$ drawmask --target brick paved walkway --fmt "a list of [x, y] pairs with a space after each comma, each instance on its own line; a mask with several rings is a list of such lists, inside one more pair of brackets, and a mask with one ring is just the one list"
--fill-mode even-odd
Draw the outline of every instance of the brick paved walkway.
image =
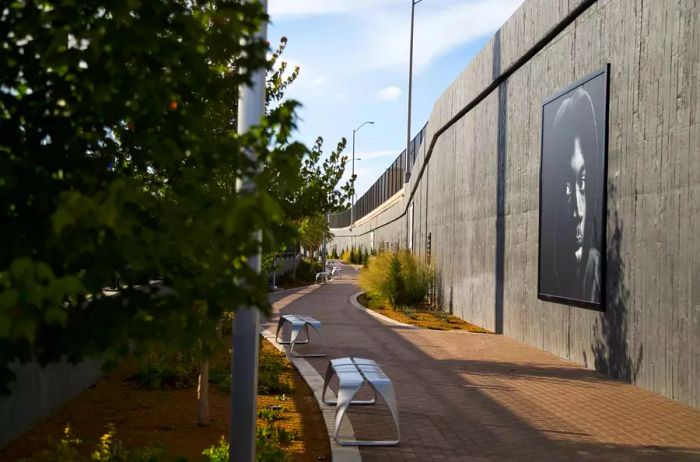
[[[401, 444], [397, 447], [360, 449], [363, 461], [542, 460], [700, 460], [700, 412], [628, 384], [624, 384], [503, 336], [409, 329], [385, 323], [353, 307], [349, 298], [359, 290], [353, 277], [354, 271], [348, 267], [346, 279], [273, 296], [275, 311], [311, 315], [322, 321], [330, 357], [355, 356], [371, 358], [382, 364], [395, 385], [400, 410]], [[349, 415], [358, 437], [390, 436], [392, 427], [386, 407], [358, 406]], [[309, 363], [323, 376], [327, 358], [309, 358]]]

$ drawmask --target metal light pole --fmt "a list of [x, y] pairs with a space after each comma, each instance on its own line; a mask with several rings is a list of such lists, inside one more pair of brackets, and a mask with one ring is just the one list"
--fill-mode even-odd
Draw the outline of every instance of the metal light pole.
[[[251, 462], [255, 461], [257, 378], [259, 328], [259, 312], [256, 306], [242, 306], [237, 309], [233, 324], [232, 343], [233, 350], [232, 357], [231, 386], [230, 443], [229, 460], [233, 462]], [[265, 85], [266, 71], [262, 67], [252, 74], [250, 86], [244, 84], [240, 88], [238, 106], [238, 133], [245, 133], [253, 126], [259, 124], [265, 110]], [[254, 191], [255, 185], [251, 178], [240, 178], [237, 182], [237, 191], [244, 193]], [[258, 273], [261, 269], [261, 258], [259, 249], [249, 259], [249, 265]], [[267, 34], [267, 24], [263, 23], [255, 38], [265, 41]], [[259, 2], [267, 13], [267, 0], [246, 0]], [[260, 231], [254, 231], [258, 243], [261, 239]], [[248, 157], [253, 157], [255, 153], [247, 152]]]
[[360, 126], [353, 130], [352, 145], [352, 172], [351, 179], [353, 188], [353, 192], [351, 204], [351, 220], [350, 227], [352, 228], [354, 221], [354, 211], [355, 193], [354, 189], [355, 181], [355, 173], [354, 169], [355, 159], [355, 144], [356, 132], [360, 130], [364, 125], [369, 124], [374, 124], [374, 121], [364, 121]]
[[412, 76], [413, 54], [414, 17], [415, 10], [415, 6], [423, 0], [411, 0], [412, 5], [411, 14], [410, 37], [409, 67], [408, 86], [407, 135], [405, 162], [405, 182], [408, 182], [410, 177], [409, 172], [409, 152], [411, 140], [411, 114], [412, 92]]

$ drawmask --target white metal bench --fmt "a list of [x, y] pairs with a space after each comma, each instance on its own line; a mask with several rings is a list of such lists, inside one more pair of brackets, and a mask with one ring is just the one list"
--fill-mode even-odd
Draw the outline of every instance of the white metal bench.
[[323, 272], [316, 273], [315, 279], [315, 283], [318, 284], [320, 279], [322, 284], [323, 283], [328, 283], [331, 278], [331, 273], [327, 271], [321, 271]]
[[343, 277], [343, 272], [342, 268], [338, 266], [334, 266], [331, 271], [331, 276], [334, 280], [337, 276], [337, 278], [342, 279]]
[[[372, 446], [385, 446], [398, 445], [400, 437], [398, 409], [393, 385], [380, 366], [375, 361], [362, 358], [347, 357], [330, 360], [325, 375], [322, 397], [323, 404], [337, 405], [334, 427], [334, 439], [339, 445]], [[342, 419], [351, 404], [366, 405], [376, 404], [377, 393], [383, 398], [391, 413], [396, 429], [396, 440], [339, 440], [339, 432]], [[338, 375], [339, 383], [338, 397], [336, 401], [326, 400], [326, 392], [330, 382], [334, 375]], [[353, 400], [353, 398], [366, 381], [371, 388], [375, 397], [368, 400]]]
[[[309, 325], [315, 330], [323, 341], [323, 336], [321, 330], [321, 322], [310, 316], [292, 315], [281, 315], [279, 319], [275, 339], [280, 344], [286, 344], [290, 345], [289, 352], [291, 356], [300, 357], [321, 357], [326, 355], [324, 353], [295, 354], [294, 349], [295, 345], [300, 344], [305, 344], [309, 343]], [[283, 328], [285, 323], [291, 324], [291, 331], [289, 340], [279, 340], [279, 336], [280, 332]], [[303, 329], [305, 332], [305, 338], [300, 340], [299, 336]]]

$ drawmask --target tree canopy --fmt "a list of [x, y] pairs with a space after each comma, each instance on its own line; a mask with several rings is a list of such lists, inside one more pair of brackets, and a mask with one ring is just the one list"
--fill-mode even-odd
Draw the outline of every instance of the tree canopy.
[[[13, 1], [0, 12], [0, 217], [0, 386], [6, 386], [12, 377], [10, 362], [36, 359], [44, 364], [64, 357], [76, 361], [85, 355], [115, 358], [154, 342], [186, 347], [214, 331], [222, 313], [241, 305], [267, 307], [266, 281], [245, 263], [259, 248], [250, 230], [262, 230], [263, 246], [272, 247], [288, 237], [280, 223], [287, 219], [290, 199], [297, 197], [304, 180], [302, 158], [316, 155], [289, 138], [295, 124], [295, 102], [279, 101], [258, 126], [243, 136], [235, 133], [237, 87], [248, 80], [250, 71], [266, 65], [267, 44], [253, 38], [265, 15], [258, 4], [222, 0], [81, 1], [57, 0], [50, 2]], [[258, 187], [253, 191], [235, 192], [235, 179], [245, 176], [253, 179]], [[102, 289], [117, 273], [122, 281], [115, 296]], [[243, 153], [254, 152], [252, 162]]]

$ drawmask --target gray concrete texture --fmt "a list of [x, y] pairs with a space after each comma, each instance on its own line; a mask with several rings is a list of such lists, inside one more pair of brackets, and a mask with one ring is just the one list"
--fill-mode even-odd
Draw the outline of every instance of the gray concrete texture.
[[16, 362], [12, 367], [16, 374], [16, 381], [10, 385], [11, 395], [0, 395], [0, 447], [30, 428], [38, 421], [48, 416], [65, 402], [73, 398], [97, 381], [101, 376], [101, 369], [102, 361], [87, 359], [76, 365], [64, 361], [43, 367], [34, 362], [21, 365]]
[[[474, 323], [694, 407], [700, 407], [700, 230], [700, 2], [684, 0], [597, 0], [495, 89], [438, 137], [421, 176], [430, 143], [438, 130], [584, 1], [527, 0], [494, 36], [435, 103], [411, 179], [400, 198], [391, 206], [350, 229], [333, 230], [338, 250], [351, 245], [369, 247], [372, 231], [376, 242], [406, 242], [408, 200], [414, 204], [413, 249], [424, 256], [429, 233], [431, 238], [431, 259], [440, 273], [439, 291], [445, 309]], [[606, 312], [601, 312], [537, 300], [540, 140], [542, 100], [606, 64], [610, 64], [607, 237]]]

